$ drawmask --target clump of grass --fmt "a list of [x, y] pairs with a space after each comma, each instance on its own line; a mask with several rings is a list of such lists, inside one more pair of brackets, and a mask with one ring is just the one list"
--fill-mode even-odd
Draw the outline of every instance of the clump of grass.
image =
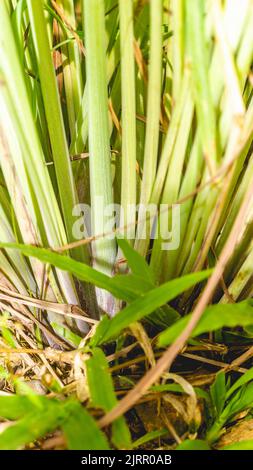
[[[166, 0], [3, 0], [0, 4], [0, 243], [0, 347], [3, 394], [15, 393], [15, 397], [0, 397], [0, 417], [18, 422], [0, 434], [0, 448], [19, 448], [61, 427], [61, 433], [55, 441], [37, 444], [84, 449], [138, 447], [159, 437], [166, 447], [207, 448], [216, 446], [222, 430], [240, 411], [251, 408], [252, 371], [240, 366], [251, 357], [253, 273], [252, 218], [253, 163], [252, 150], [253, 113], [252, 78], [253, 7], [251, 2]], [[131, 442], [131, 410], [127, 421], [121, 416], [136, 405], [137, 414], [145, 393], [152, 404], [158, 395], [164, 404], [169, 391], [175, 403], [192, 402], [183, 414], [183, 435], [174, 422], [171, 428], [161, 410], [161, 426]], [[195, 387], [191, 363], [187, 362], [188, 376], [183, 378], [181, 358], [205, 362], [205, 374], [213, 366], [213, 384], [207, 394]], [[100, 427], [112, 425], [111, 442], [98, 428], [95, 418], [79, 402], [99, 409], [105, 414], [100, 421]], [[77, 241], [74, 230], [80, 204], [90, 204], [90, 216], [80, 223], [84, 236]], [[203, 434], [195, 413], [203, 396], [209, 413], [207, 434]], [[231, 387], [223, 372], [215, 374], [229, 365], [244, 375]], [[140, 363], [137, 383], [116, 372]], [[227, 361], [208, 357], [208, 351], [219, 351], [218, 343], [226, 344]], [[175, 206], [180, 223], [179, 236], [173, 246], [174, 213]], [[119, 203], [118, 226], [106, 209]], [[75, 403], [66, 398], [62, 411], [58, 397], [77, 394]], [[193, 424], [199, 432], [197, 441], [187, 441]], [[177, 375], [165, 375], [176, 359]], [[43, 412], [48, 425], [35, 426]], [[143, 353], [151, 367], [146, 371], [142, 361]], [[32, 402], [35, 409], [22, 416]], [[38, 391], [55, 398], [38, 397]], [[122, 361], [120, 349], [129, 357]], [[171, 244], [171, 249], [164, 250], [164, 243]], [[191, 352], [204, 350], [204, 356]], [[224, 398], [220, 405], [217, 400], [218, 395]], [[6, 412], [8, 398], [11, 410]], [[236, 357], [234, 346], [240, 351]]]

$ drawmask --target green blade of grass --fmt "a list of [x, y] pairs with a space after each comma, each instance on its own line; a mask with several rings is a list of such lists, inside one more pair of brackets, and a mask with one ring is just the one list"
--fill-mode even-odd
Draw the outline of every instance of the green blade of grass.
[[[224, 305], [220, 304], [209, 306], [206, 310], [190, 337], [194, 337], [210, 331], [215, 331], [226, 326], [232, 328], [240, 325], [242, 326], [253, 325], [253, 304], [251, 300], [247, 300], [237, 304], [230, 304]], [[165, 346], [172, 343], [186, 326], [190, 318], [190, 315], [189, 315], [181, 319], [166, 330], [160, 334], [158, 342], [159, 346]]]
[[121, 84], [122, 106], [122, 170], [121, 183], [122, 187], [121, 192], [121, 205], [122, 209], [121, 216], [121, 226], [130, 225], [128, 234], [130, 239], [135, 230], [135, 221], [136, 215], [134, 209], [133, 214], [129, 213], [130, 206], [136, 204], [136, 109], [135, 86], [134, 42], [133, 19], [133, 4], [131, 0], [119, 0], [120, 26], [121, 60]]
[[162, 55], [162, 1], [158, 0], [151, 0], [150, 5], [150, 50], [149, 65], [148, 88], [147, 111], [146, 132], [144, 157], [143, 176], [141, 186], [141, 190], [140, 203], [147, 204], [150, 198], [155, 177], [158, 153], [159, 127], [161, 96]]
[[[104, 1], [98, 0], [83, 0], [84, 15], [85, 39], [87, 50], [86, 67], [88, 90], [88, 106], [90, 169], [90, 179], [93, 235], [103, 234], [106, 221], [105, 208], [109, 205], [113, 203], [111, 169], [110, 168], [110, 147], [108, 113], [108, 105], [106, 71], [105, 50], [106, 39], [105, 32], [104, 7]], [[115, 257], [115, 241], [106, 238], [98, 240], [94, 243], [94, 266], [103, 271], [110, 274]]]
[[40, 410], [33, 410], [33, 412], [26, 413], [18, 422], [8, 428], [0, 434], [0, 450], [17, 450], [35, 440], [43, 436], [47, 433], [56, 429], [64, 419], [66, 414], [62, 407], [56, 406], [48, 400], [44, 409]]
[[[109, 370], [107, 360], [102, 350], [98, 348], [94, 348], [92, 351], [92, 357], [85, 363], [86, 367], [88, 383], [89, 387], [92, 404], [95, 407], [101, 408], [106, 412], [110, 411], [117, 404], [117, 400], [111, 376]], [[124, 417], [121, 417], [112, 423], [112, 440], [115, 446], [120, 449], [126, 449], [131, 447], [131, 439], [128, 427], [127, 426]]]
[[203, 151], [204, 154], [211, 171], [216, 168], [217, 153], [216, 148], [216, 126], [215, 111], [212, 99], [210, 88], [208, 70], [208, 50], [206, 46], [204, 27], [205, 2], [202, 0], [198, 0], [191, 4], [186, 0], [185, 2], [188, 33], [189, 49], [189, 54], [192, 60], [193, 80], [194, 93]]
[[114, 318], [110, 320], [106, 317], [100, 324], [97, 329], [95, 334], [92, 339], [92, 344], [97, 345], [108, 341], [118, 335], [121, 331], [132, 323], [140, 320], [154, 311], [197, 283], [203, 281], [210, 275], [211, 270], [198, 273], [194, 273], [168, 282], [142, 295], [118, 313]]
[[[62, 45], [64, 84], [67, 106], [70, 137], [72, 139], [75, 132], [75, 126], [79, 111], [80, 111], [83, 92], [83, 83], [80, 52], [76, 39], [72, 40]], [[62, 5], [65, 18], [74, 30], [76, 30], [76, 23], [74, 1], [72, 0], [63, 0]], [[73, 38], [72, 33], [63, 31], [63, 40], [67, 38]]]
[[[72, 213], [74, 207], [77, 203], [76, 191], [72, 172], [62, 114], [55, 73], [50, 48], [47, 31], [46, 22], [43, 6], [43, 1], [39, 0], [29, 0], [27, 2], [37, 60], [41, 86], [46, 115], [50, 138], [58, 185], [61, 202], [61, 206], [69, 241], [74, 241], [72, 231], [74, 220]], [[79, 259], [85, 260], [83, 247], [77, 250], [73, 255]]]
[[[25, 256], [33, 257], [39, 259], [41, 262], [51, 264], [63, 271], [67, 271], [72, 274], [77, 278], [81, 280], [94, 285], [111, 293], [117, 298], [129, 301], [133, 300], [139, 292], [143, 292], [143, 282], [142, 278], [139, 278], [141, 286], [140, 289], [136, 285], [138, 278], [129, 279], [129, 276], [120, 276], [111, 277], [83, 263], [74, 260], [67, 256], [61, 255], [48, 249], [13, 243], [0, 243], [0, 247], [10, 249], [12, 248], [20, 250]], [[150, 286], [150, 282], [146, 286], [146, 291]]]
[[69, 416], [63, 421], [62, 428], [66, 438], [67, 444], [69, 450], [111, 450], [104, 434], [98, 427], [95, 421], [89, 413], [77, 402], [65, 403], [65, 409]]

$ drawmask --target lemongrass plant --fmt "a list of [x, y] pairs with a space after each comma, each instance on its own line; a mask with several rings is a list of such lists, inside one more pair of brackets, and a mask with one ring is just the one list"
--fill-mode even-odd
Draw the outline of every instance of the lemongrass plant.
[[[65, 251], [72, 260], [91, 266], [109, 278], [119, 271], [123, 275], [134, 269], [121, 259], [124, 255], [113, 232], [120, 233], [150, 265], [153, 281], [156, 285], [215, 265], [229, 236], [252, 177], [252, 158], [251, 147], [253, 123], [252, 76], [253, 5], [251, 1], [159, 0], [2, 0], [0, 4], [0, 87], [1, 139], [0, 144], [1, 184], [0, 189], [1, 243], [21, 243]], [[122, 306], [103, 286], [102, 277], [95, 289], [90, 282], [79, 282], [68, 272], [33, 258], [26, 259], [18, 250], [7, 249], [0, 252], [1, 285], [20, 294], [54, 302], [78, 305], [92, 318], [98, 318], [99, 313], [115, 314]], [[218, 289], [215, 298], [224, 302], [241, 300], [252, 294], [252, 216], [251, 211], [243, 222], [237, 248], [231, 256], [224, 274], [225, 292]], [[92, 237], [77, 241], [73, 230], [78, 212], [78, 204], [90, 204], [90, 220], [83, 231]], [[177, 204], [180, 229], [179, 238], [171, 249], [164, 250], [164, 243], [172, 240], [161, 235], [161, 227], [173, 232], [173, 209]], [[52, 327], [68, 336], [75, 323], [47, 310]], [[111, 220], [106, 210], [114, 203], [120, 205], [119, 226], [112, 222], [110, 231], [105, 230]], [[190, 290], [178, 302], [181, 311], [189, 310], [193, 302]], [[87, 331], [86, 321], [77, 320], [80, 331]]]
[[[57, 437], [48, 442], [72, 449], [136, 448], [153, 439], [166, 437], [165, 445], [174, 447], [189, 434], [166, 436], [168, 429], [155, 429], [131, 442], [131, 423], [123, 417], [155, 383], [150, 398], [156, 406], [156, 392], [168, 426], [167, 410], [163, 411], [163, 397], [174, 390], [181, 410], [188, 403], [186, 427], [192, 438], [181, 443], [178, 448], [210, 448], [215, 446], [225, 425], [252, 407], [252, 368], [229, 387], [232, 376], [227, 380], [221, 371], [209, 390], [197, 390], [179, 373], [182, 357], [203, 363], [207, 351], [224, 351], [223, 341], [229, 352], [225, 363], [208, 358], [207, 364], [227, 370], [227, 366], [241, 373], [246, 371], [239, 366], [252, 356], [252, 346], [235, 358], [237, 349], [230, 350], [228, 338], [241, 338], [243, 346], [252, 343], [253, 309], [253, 157], [252, 153], [253, 119], [252, 67], [253, 61], [253, 2], [248, 0], [0, 0], [0, 397], [0, 418], [6, 420], [0, 434], [0, 449], [19, 449], [57, 429]], [[114, 381], [125, 386], [123, 369], [143, 360], [130, 337], [134, 337], [145, 355], [145, 366], [140, 365], [140, 381], [135, 383], [137, 375], [127, 377], [127, 386], [120, 401], [114, 389]], [[198, 397], [206, 397], [206, 421], [198, 434]], [[193, 338], [203, 357], [187, 352], [187, 344]], [[168, 373], [173, 362], [184, 347], [177, 374]], [[97, 426], [94, 408], [105, 412]], [[192, 439], [193, 421], [196, 426], [196, 440]], [[184, 402], [180, 402], [182, 392], [188, 396]], [[110, 425], [111, 429], [103, 434], [103, 428]]]

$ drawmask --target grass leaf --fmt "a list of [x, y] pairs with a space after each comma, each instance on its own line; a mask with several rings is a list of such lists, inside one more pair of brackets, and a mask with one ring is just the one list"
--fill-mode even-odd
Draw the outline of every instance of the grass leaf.
[[143, 256], [139, 254], [136, 250], [134, 250], [127, 240], [118, 237], [117, 241], [119, 246], [127, 260], [128, 265], [132, 272], [135, 275], [145, 279], [152, 285], [154, 286], [154, 278], [152, 270], [148, 264]]
[[197, 439], [195, 440], [186, 440], [177, 446], [176, 450], [211, 450], [210, 447], [206, 441]]
[[[204, 313], [198, 324], [190, 336], [195, 337], [209, 331], [215, 331], [225, 327], [233, 328], [239, 325], [244, 326], [253, 325], [253, 302], [251, 299], [236, 304], [217, 304], [208, 307]], [[161, 333], [158, 340], [159, 347], [162, 347], [172, 343], [185, 328], [190, 318], [190, 315], [187, 316], [181, 319], [166, 330]]]
[[[117, 404], [117, 400], [111, 376], [109, 370], [106, 358], [102, 350], [98, 348], [94, 348], [92, 351], [92, 357], [86, 361], [87, 378], [91, 397], [92, 405], [95, 407], [101, 408], [106, 412], [110, 411]], [[112, 440], [117, 448], [126, 449], [131, 447], [131, 437], [124, 417], [121, 417], [112, 423]]]
[[138, 298], [120, 312], [108, 322], [104, 320], [100, 323], [106, 322], [108, 327], [101, 339], [101, 329], [97, 336], [96, 332], [92, 339], [93, 344], [101, 344], [118, 335], [121, 331], [132, 323], [140, 320], [154, 311], [159, 307], [165, 304], [186, 290], [198, 283], [206, 279], [210, 275], [211, 271], [202, 271], [204, 272], [190, 274], [168, 282], [144, 294]]
[[63, 422], [62, 427], [64, 433], [66, 438], [67, 444], [69, 450], [109, 450], [109, 446], [106, 438], [102, 431], [98, 427], [95, 421], [83, 407], [77, 402], [71, 402], [73, 403], [68, 403], [66, 407], [65, 407], [69, 414], [68, 418]]
[[43, 409], [39, 411], [30, 411], [29, 406], [26, 410], [26, 415], [14, 424], [0, 434], [0, 450], [16, 450], [33, 441], [43, 436], [47, 433], [54, 430], [59, 427], [66, 417], [66, 413], [63, 407], [60, 406], [56, 403], [47, 400]]

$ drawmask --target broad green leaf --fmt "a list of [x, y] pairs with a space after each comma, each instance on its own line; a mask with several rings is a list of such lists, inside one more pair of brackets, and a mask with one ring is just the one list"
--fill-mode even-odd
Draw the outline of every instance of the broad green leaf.
[[211, 385], [210, 390], [210, 392], [213, 404], [215, 411], [215, 416], [219, 416], [223, 409], [226, 397], [226, 384], [225, 380], [226, 378], [225, 373], [222, 371], [217, 374], [215, 382]]
[[241, 387], [250, 381], [253, 380], [253, 367], [246, 372], [234, 383], [232, 387], [231, 386], [227, 392], [226, 396], [226, 400], [227, 399], [239, 388]]
[[128, 265], [130, 268], [133, 274], [145, 279], [151, 284], [151, 288], [155, 284], [154, 277], [152, 270], [148, 264], [143, 256], [139, 254], [136, 250], [134, 250], [127, 240], [119, 238], [117, 240], [118, 244], [127, 260]]
[[[184, 393], [184, 391], [182, 387], [178, 384], [174, 383], [168, 383], [170, 384], [155, 385], [151, 387], [150, 386], [150, 391], [158, 392], [162, 393], [163, 392], [171, 392]], [[206, 402], [210, 402], [210, 397], [208, 393], [204, 390], [203, 389], [198, 387], [194, 387], [194, 390], [197, 396], [206, 400]]]
[[240, 388], [238, 392], [234, 397], [233, 397], [228, 400], [228, 404], [224, 410], [224, 415], [228, 415], [229, 419], [234, 415], [242, 411], [247, 408], [251, 408], [253, 405], [253, 381]]
[[14, 337], [9, 328], [2, 326], [0, 327], [2, 336], [11, 348], [15, 348], [16, 347], [16, 343]]
[[63, 422], [62, 427], [64, 433], [66, 438], [67, 444], [69, 450], [109, 450], [109, 446], [106, 438], [104, 434], [98, 427], [95, 421], [83, 407], [77, 402], [73, 402], [66, 405], [65, 408], [68, 413], [68, 418]]
[[162, 430], [157, 430], [149, 432], [137, 440], [133, 443], [133, 447], [134, 449], [139, 447], [146, 443], [159, 438], [168, 434], [168, 430], [166, 429], [160, 429]]
[[0, 450], [16, 450], [54, 430], [55, 429], [60, 426], [66, 417], [66, 413], [63, 407], [58, 405], [59, 403], [47, 400], [44, 408], [40, 411], [28, 409], [26, 410], [27, 414], [21, 419], [0, 434]]
[[236, 442], [232, 444], [223, 447], [219, 450], [253, 450], [253, 440], [241, 440], [243, 441]]
[[109, 449], [105, 436], [98, 428], [94, 420], [82, 407], [78, 402], [67, 402], [63, 403], [55, 400], [50, 400], [44, 397], [38, 397], [40, 407], [36, 406], [29, 397], [18, 396], [12, 397], [0, 397], [0, 416], [6, 419], [19, 420], [0, 434], [0, 450], [13, 450], [18, 449], [56, 429], [62, 427], [66, 435], [68, 444], [70, 449], [91, 450], [104, 450]]
[[[102, 350], [98, 348], [94, 348], [92, 352], [92, 357], [86, 361], [87, 376], [90, 393], [93, 406], [101, 408], [106, 412], [110, 411], [117, 404], [117, 400], [111, 376], [109, 370], [106, 358]], [[112, 423], [112, 440], [116, 447], [125, 449], [131, 447], [131, 439], [128, 427], [127, 426], [124, 417], [121, 417]]]
[[[31, 409], [36, 408], [35, 402], [31, 401], [30, 397], [24, 396], [12, 395], [14, 396], [0, 396], [0, 417], [5, 419], [16, 420], [22, 417], [26, 413], [31, 411]], [[36, 397], [44, 407], [46, 398], [42, 397]]]
[[[134, 284], [129, 287], [139, 289], [139, 295], [150, 290], [155, 287], [155, 281], [154, 274], [151, 268], [148, 264], [143, 256], [131, 246], [127, 240], [118, 237], [118, 244], [123, 253], [127, 260], [128, 265], [134, 275], [131, 278], [131, 282]], [[180, 318], [180, 316], [177, 311], [168, 305], [164, 305], [163, 307], [158, 309], [150, 315], [147, 319], [150, 323], [156, 326], [165, 328], [169, 326], [173, 323]], [[114, 282], [117, 280], [114, 278]], [[126, 275], [125, 280], [126, 282]]]
[[176, 450], [211, 450], [210, 447], [206, 441], [197, 439], [195, 440], [186, 440], [177, 446]]
[[[109, 321], [103, 319], [101, 323], [106, 322], [107, 330], [103, 324], [95, 334], [92, 339], [92, 344], [96, 345], [104, 343], [118, 335], [121, 331], [132, 323], [140, 320], [154, 311], [197, 283], [202, 281], [208, 277], [211, 271], [210, 270], [184, 276], [180, 278], [170, 281], [156, 288], [141, 296], [121, 311], [113, 318]], [[102, 337], [102, 331], [106, 331]]]
[[59, 254], [48, 249], [26, 245], [11, 243], [0, 243], [0, 247], [11, 249], [19, 249], [25, 256], [34, 257], [45, 263], [51, 264], [56, 267], [64, 271], [67, 271], [76, 277], [81, 280], [95, 285], [112, 293], [116, 297], [127, 301], [133, 299], [133, 294], [136, 295], [133, 291], [126, 286], [122, 287], [124, 283], [124, 276], [121, 276], [121, 283], [116, 276], [116, 281], [108, 276], [98, 271], [83, 263], [73, 260], [68, 256]]
[[148, 322], [159, 328], [166, 329], [181, 318], [179, 313], [172, 307], [171, 306], [166, 304], [160, 308], [156, 309], [156, 311], [149, 315], [146, 319]]
[[228, 422], [237, 414], [249, 408], [249, 409], [253, 407], [253, 381], [240, 389], [236, 395], [229, 399], [227, 404], [223, 411], [213, 424], [209, 430], [207, 434], [207, 438], [210, 443], [215, 442], [219, 438], [222, 429], [225, 425]]
[[101, 408], [105, 411], [108, 411], [117, 404], [117, 400], [115, 394], [112, 379], [109, 372], [108, 363], [104, 354], [102, 350], [98, 348], [94, 348], [92, 351], [92, 357], [85, 362], [87, 374], [88, 383], [91, 397], [92, 405], [95, 407]]
[[119, 274], [112, 278], [112, 283], [115, 288], [119, 286], [119, 289], [123, 289], [122, 288], [126, 290], [126, 292], [131, 292], [131, 297], [128, 293], [128, 298], [126, 299], [128, 302], [135, 299], [135, 298], [144, 293], [155, 287], [151, 284], [149, 280], [139, 276], [140, 275], [132, 274]]
[[[218, 330], [224, 327], [228, 327], [233, 328], [237, 326], [244, 326], [253, 324], [253, 300], [247, 300], [236, 304], [218, 304], [210, 306], [206, 309], [200, 320], [191, 335], [191, 337], [195, 337], [204, 333]], [[187, 316], [181, 319], [176, 323], [160, 334], [158, 341], [158, 346], [163, 347], [172, 343], [185, 328], [190, 318], [190, 315]]]
[[82, 338], [73, 332], [68, 328], [58, 324], [54, 322], [51, 322], [51, 325], [55, 332], [59, 335], [64, 338], [68, 341], [72, 343], [75, 347], [78, 347]]
[[101, 319], [96, 327], [96, 329], [95, 333], [91, 338], [89, 343], [91, 347], [94, 347], [98, 345], [103, 343], [103, 339], [106, 334], [107, 330], [108, 331], [110, 324], [110, 318], [106, 315], [104, 315]]

